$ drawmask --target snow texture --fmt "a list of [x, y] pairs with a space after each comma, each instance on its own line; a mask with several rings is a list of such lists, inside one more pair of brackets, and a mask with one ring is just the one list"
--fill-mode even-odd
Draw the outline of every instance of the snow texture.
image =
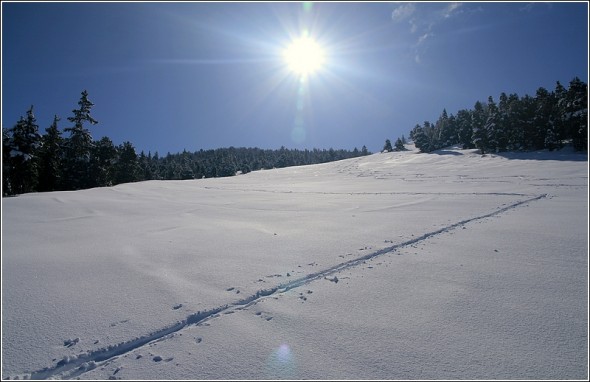
[[326, 164], [254, 172], [236, 177], [182, 181], [152, 181], [72, 192], [32, 193], [2, 200], [2, 379], [469, 379], [584, 379], [588, 378], [588, 155], [568, 151], [480, 155], [474, 150], [451, 148], [421, 155], [412, 146], [409, 151], [384, 153]]

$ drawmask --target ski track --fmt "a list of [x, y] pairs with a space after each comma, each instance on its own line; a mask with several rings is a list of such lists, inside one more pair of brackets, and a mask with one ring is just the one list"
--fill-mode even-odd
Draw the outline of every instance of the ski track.
[[303, 191], [281, 190], [255, 189], [227, 188], [207, 186], [203, 189], [221, 191], [253, 192], [279, 194], [301, 194], [324, 195], [353, 195], [357, 196], [376, 195], [412, 195], [410, 196], [419, 195], [448, 195], [452, 196], [461, 195], [486, 196], [517, 196], [521, 197], [532, 196], [531, 194], [498, 192], [420, 192], [335, 192], [313, 191]]
[[31, 379], [53, 379], [58, 378], [65, 379], [77, 377], [107, 362], [150, 343], [160, 341], [190, 325], [200, 324], [210, 319], [218, 317], [222, 314], [244, 309], [259, 302], [263, 299], [310, 283], [364, 263], [369, 260], [425, 240], [437, 235], [448, 232], [469, 223], [492, 217], [526, 204], [546, 198], [548, 194], [543, 194], [533, 197], [531, 195], [498, 193], [502, 195], [529, 196], [528, 199], [518, 201], [507, 206], [486, 214], [463, 220], [417, 237], [407, 241], [386, 247], [357, 258], [344, 262], [272, 288], [259, 290], [254, 294], [238, 301], [207, 310], [199, 311], [190, 315], [185, 319], [141, 337], [99, 349], [80, 354], [78, 356], [66, 357], [57, 362], [55, 366], [50, 366], [23, 376]]

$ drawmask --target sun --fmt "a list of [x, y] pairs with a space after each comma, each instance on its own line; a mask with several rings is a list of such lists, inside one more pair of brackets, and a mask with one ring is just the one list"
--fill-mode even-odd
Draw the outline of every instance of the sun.
[[325, 57], [322, 47], [311, 37], [304, 36], [293, 40], [289, 46], [284, 51], [283, 56], [289, 68], [295, 73], [303, 77], [320, 69], [324, 63]]

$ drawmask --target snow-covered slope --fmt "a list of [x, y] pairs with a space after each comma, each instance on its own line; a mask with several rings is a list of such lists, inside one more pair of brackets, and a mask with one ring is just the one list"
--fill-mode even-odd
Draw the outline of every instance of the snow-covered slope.
[[186, 181], [153, 181], [80, 191], [31, 194], [2, 200], [2, 378], [255, 379], [273, 378], [318, 379], [564, 378], [585, 379], [588, 375], [588, 156], [565, 151], [481, 156], [472, 150], [450, 149], [427, 155], [412, 151], [374, 155], [320, 165], [261, 171], [235, 177]]

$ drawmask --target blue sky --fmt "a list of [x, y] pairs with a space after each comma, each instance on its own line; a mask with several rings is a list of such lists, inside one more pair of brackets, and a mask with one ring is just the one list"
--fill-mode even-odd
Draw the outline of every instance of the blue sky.
[[[51, 124], [54, 114], [61, 116], [60, 128], [65, 128], [84, 88], [88, 91], [97, 125], [89, 127], [95, 140], [108, 135], [116, 145], [128, 140], [138, 149], [162, 154], [222, 147], [299, 148], [359, 148], [365, 145], [372, 151], [379, 151], [387, 138], [394, 140], [426, 120], [435, 122], [444, 108], [452, 114], [492, 95], [496, 101], [501, 92], [534, 95], [538, 86], [553, 90], [557, 80], [565, 86], [576, 76], [588, 83], [588, 6], [587, 2], [565, 3], [452, 3], [448, 2], [420, 3], [363, 2], [353, 3], [264, 3], [152, 3], [2, 3], [2, 126], [10, 129], [32, 104], [42, 133]], [[323, 67], [303, 81], [285, 64], [282, 53], [291, 40], [306, 32], [324, 48], [326, 59]]]

